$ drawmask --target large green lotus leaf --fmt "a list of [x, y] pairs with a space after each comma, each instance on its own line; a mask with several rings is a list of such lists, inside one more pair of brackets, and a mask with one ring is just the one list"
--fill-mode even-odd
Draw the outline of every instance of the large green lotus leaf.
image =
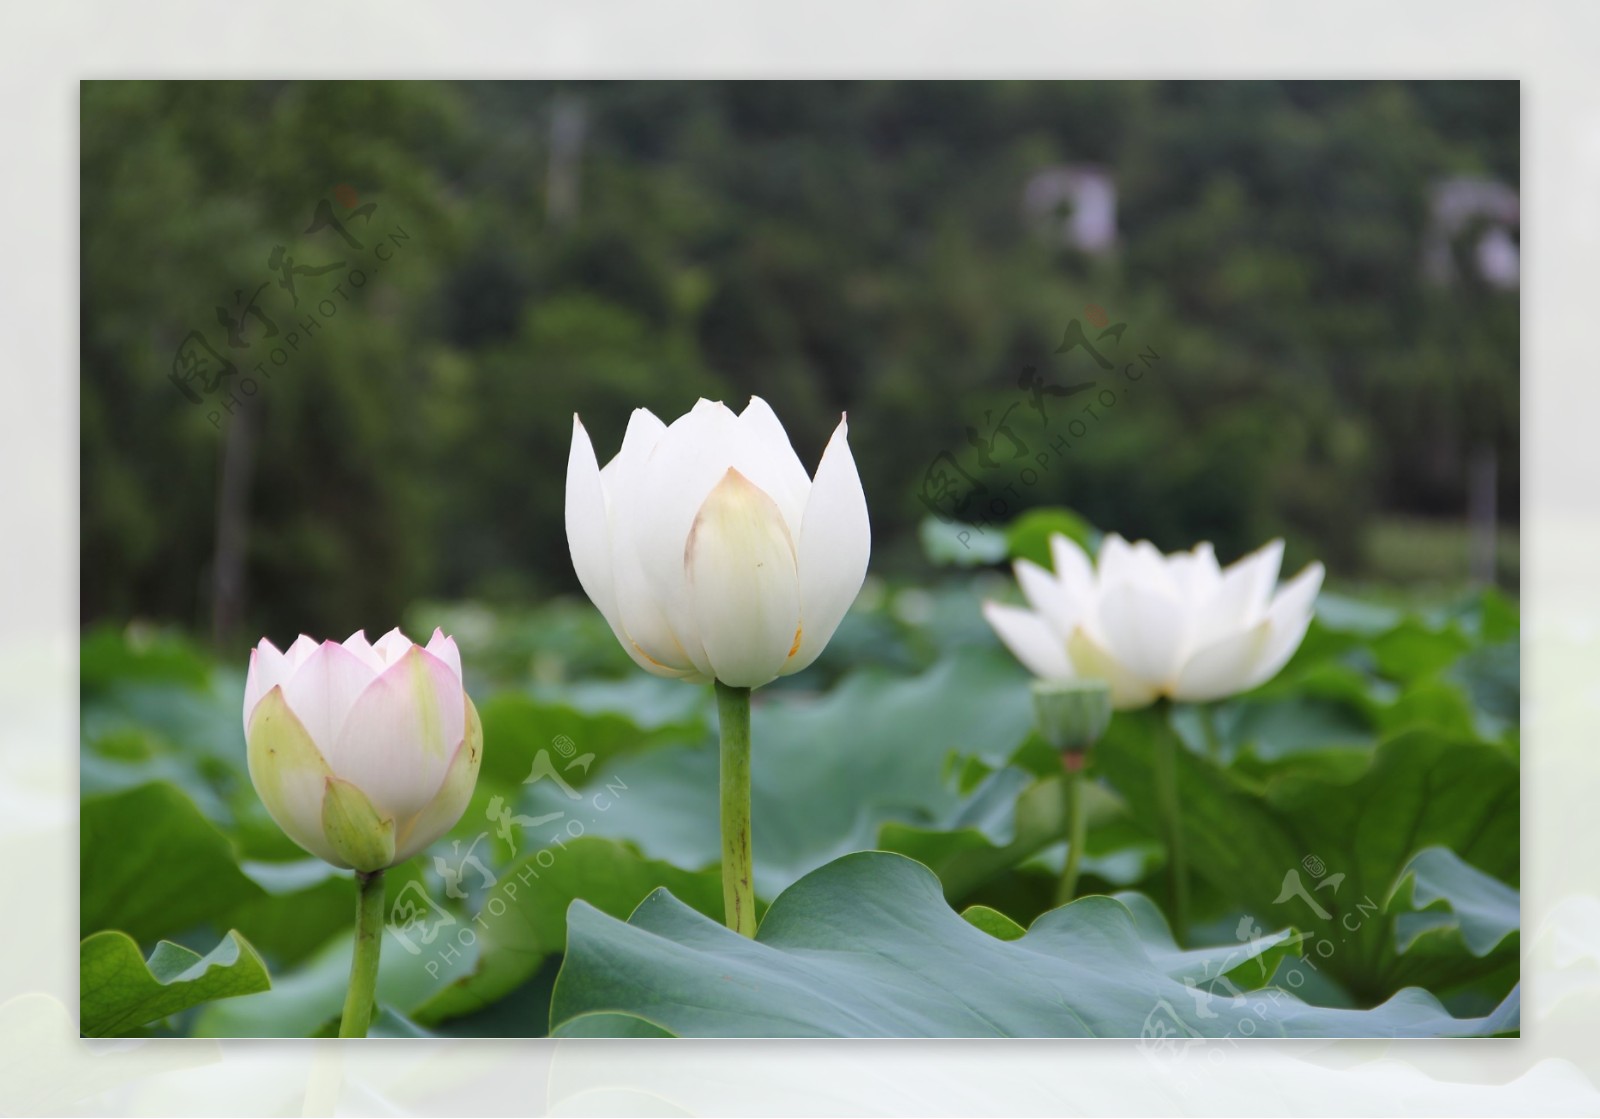
[[1439, 627], [1429, 626], [1420, 618], [1408, 618], [1387, 631], [1373, 638], [1368, 646], [1378, 672], [1384, 676], [1402, 683], [1417, 680], [1444, 670], [1471, 647], [1471, 640], [1454, 625]]
[[[103, 738], [121, 731], [135, 730], [154, 734], [174, 749], [205, 764], [243, 772], [244, 738], [241, 716], [244, 680], [238, 674], [217, 672], [204, 686], [160, 680], [113, 681], [83, 705], [80, 730], [81, 741], [92, 748]], [[213, 776], [222, 777], [222, 772], [213, 770]]]
[[687, 735], [701, 735], [715, 726], [715, 704], [711, 689], [699, 688], [637, 671], [632, 671], [621, 680], [583, 680], [541, 685], [535, 688], [534, 697], [543, 702], [564, 705], [588, 715], [621, 714], [644, 731], [674, 730]]
[[80, 795], [86, 797], [125, 791], [148, 783], [165, 782], [180, 787], [208, 819], [224, 830], [234, 830], [238, 808], [250, 809], [256, 800], [245, 766], [245, 743], [239, 715], [242, 691], [228, 696], [215, 689], [157, 680], [109, 684], [84, 700], [80, 714]]
[[[877, 848], [907, 855], [935, 871], [952, 903], [961, 900], [999, 873], [1024, 862], [1067, 836], [1069, 823], [1063, 781], [1059, 775], [1037, 778], [1017, 767], [1007, 766], [985, 776], [960, 805], [934, 828], [889, 821], [880, 827]], [[1143, 876], [1144, 859], [1127, 857], [1129, 845], [1108, 846], [1103, 841], [1114, 833], [1108, 826], [1124, 815], [1119, 797], [1092, 780], [1085, 787], [1085, 815], [1090, 834], [1080, 872], [1128, 886]]]
[[155, 782], [114, 794], [88, 797], [82, 801], [80, 823], [80, 927], [84, 933], [116, 927], [143, 944], [184, 931], [206, 922], [216, 923], [244, 902], [262, 896], [262, 888], [241, 870], [232, 844], [175, 785]]
[[[1186, 706], [1175, 712], [1175, 721], [1187, 743], [1221, 762], [1259, 772], [1309, 759], [1316, 765], [1338, 764], [1336, 759], [1315, 755], [1344, 754], [1349, 764], [1360, 765], [1379, 739], [1406, 729], [1423, 728], [1455, 736], [1497, 741], [1510, 725], [1502, 715], [1508, 704], [1505, 681], [1492, 669], [1482, 670], [1488, 648], [1469, 651], [1446, 671], [1420, 675], [1401, 684], [1336, 660], [1320, 662], [1291, 677], [1236, 700], [1210, 705], [1210, 710]], [[1516, 707], [1516, 682], [1510, 682], [1509, 706]]]
[[[752, 820], [756, 883], [759, 894], [770, 898], [801, 875], [846, 852], [872, 847], [885, 820], [931, 825], [959, 806], [961, 795], [944, 780], [944, 761], [952, 750], [978, 757], [993, 768], [1004, 764], [1030, 730], [1032, 709], [1024, 671], [998, 649], [964, 648], [918, 676], [900, 677], [878, 670], [859, 671], [823, 697], [758, 697], [753, 713]], [[631, 840], [648, 856], [691, 870], [719, 866], [717, 750], [710, 739], [694, 747], [664, 748], [620, 758], [612, 768], [590, 780], [617, 788], [613, 807], [586, 820], [587, 833]], [[550, 780], [533, 784], [521, 810], [532, 818], [573, 808], [573, 801]]]
[[997, 939], [1009, 941], [1022, 938], [1026, 932], [1025, 928], [1004, 914], [990, 907], [974, 904], [961, 912], [962, 919]]
[[141, 955], [137, 942], [120, 931], [103, 931], [83, 939], [80, 948], [81, 1034], [90, 1037], [122, 1036], [201, 1003], [268, 990], [271, 985], [267, 969], [253, 947], [235, 930], [204, 956], [169, 941], [160, 941], [147, 962]]
[[1421, 951], [1438, 938], [1457, 942], [1474, 956], [1484, 957], [1503, 948], [1515, 949], [1506, 941], [1518, 937], [1520, 928], [1520, 893], [1468, 864], [1446, 847], [1430, 847], [1418, 853], [1403, 871], [1392, 893], [1390, 908], [1395, 911], [1396, 951], [1403, 954]]
[[981, 530], [972, 525], [928, 516], [919, 523], [918, 538], [926, 558], [934, 565], [962, 567], [983, 566], [1005, 560], [1007, 553], [1006, 534], [993, 528]]
[[637, 1016], [624, 1013], [600, 1012], [576, 1015], [563, 1022], [557, 1036], [568, 1039], [583, 1038], [669, 1038], [678, 1036], [666, 1029]]
[[[1178, 750], [1182, 826], [1190, 869], [1222, 898], [1266, 928], [1291, 924], [1306, 932], [1308, 965], [1331, 973], [1354, 995], [1371, 1003], [1405, 986], [1458, 983], [1497, 965], [1468, 951], [1409, 953], [1399, 951], [1394, 926], [1400, 910], [1387, 905], [1407, 865], [1424, 847], [1443, 846], [1489, 877], [1514, 884], [1518, 871], [1518, 771], [1514, 760], [1498, 747], [1413, 729], [1382, 741], [1360, 772], [1317, 768], [1292, 769], [1259, 781], [1220, 768], [1188, 749]], [[1166, 733], [1156, 711], [1120, 715], [1097, 748], [1097, 766], [1143, 820], [1158, 818], [1152, 764], [1157, 736]]]
[[[478, 954], [475, 967], [413, 1010], [411, 1017], [424, 1026], [484, 1009], [531, 978], [548, 958], [565, 950], [566, 910], [579, 897], [603, 912], [623, 918], [656, 889], [665, 888], [700, 912], [719, 918], [723, 905], [720, 871], [692, 872], [643, 857], [633, 846], [612, 840], [585, 837], [523, 857], [500, 874], [475, 922]], [[521, 1032], [524, 1037], [543, 1033], [547, 1021], [528, 1021]]]
[[1316, 599], [1316, 614], [1311, 630], [1367, 638], [1374, 637], [1401, 623], [1405, 615], [1402, 611], [1390, 605], [1374, 602], [1364, 598], [1356, 598], [1329, 591], [1322, 591]]
[[92, 696], [111, 686], [135, 681], [167, 683], [202, 689], [209, 679], [210, 666], [204, 656], [185, 639], [171, 632], [152, 632], [132, 627], [122, 629], [103, 624], [85, 633], [80, 641], [79, 656], [80, 683], [84, 696]]
[[252, 941], [273, 963], [275, 968], [298, 963], [324, 944], [336, 931], [353, 925], [355, 884], [349, 871], [340, 871], [314, 857], [284, 862], [243, 861], [240, 865], [245, 874], [261, 887], [263, 892], [243, 902], [226, 916], [227, 923], [246, 932]]
[[[1230, 1036], [1478, 1036], [1516, 1029], [1515, 999], [1483, 1019], [1456, 1019], [1424, 990], [1406, 990], [1376, 1009], [1366, 1011], [1313, 1007], [1280, 990], [1211, 990], [1213, 977], [1232, 973], [1253, 949], [1239, 944], [1201, 951], [1153, 950], [1135, 913], [1115, 898], [1087, 897], [1043, 915], [1019, 939], [998, 939], [952, 911], [934, 874], [910, 859], [882, 852], [860, 852], [836, 860], [796, 882], [773, 903], [754, 940], [741, 937], [659, 890], [624, 923], [579, 901], [569, 911], [569, 949], [551, 1001], [555, 1035], [802, 1036], [942, 1037], [1003, 1036], [1215, 1037]], [[1263, 937], [1255, 949], [1278, 943]]]
[[231, 835], [240, 850], [250, 857], [287, 860], [302, 854], [269, 818], [250, 784], [240, 712], [245, 677], [238, 671], [210, 667], [201, 677], [135, 671], [128, 679], [108, 678], [91, 693], [86, 683], [80, 721], [81, 737], [80, 792], [86, 797], [119, 792], [162, 781], [182, 789], [206, 818]]
[[1478, 718], [1478, 732], [1489, 739], [1501, 736], [1507, 728], [1517, 727], [1520, 717], [1520, 641], [1510, 640], [1480, 646], [1467, 652], [1444, 673], [1445, 679], [1460, 686], [1470, 699]]
[[[528, 779], [539, 752], [543, 749], [554, 765], [591, 755], [586, 775], [605, 769], [615, 758], [672, 743], [700, 740], [704, 730], [691, 721], [686, 727], [671, 723], [645, 730], [629, 716], [615, 711], [583, 711], [564, 703], [538, 699], [519, 692], [503, 692], [491, 696], [480, 706], [485, 747], [479, 781], [513, 789]], [[572, 777], [579, 784], [584, 773]]]
[[1312, 686], [1240, 700], [1207, 712], [1190, 707], [1176, 711], [1177, 723], [1185, 739], [1226, 765], [1242, 760], [1248, 765], [1258, 762], [1271, 766], [1313, 754], [1337, 752], [1359, 755], [1371, 751], [1381, 712], [1363, 685], [1362, 694], [1338, 694], [1333, 682], [1343, 675], [1333, 666], [1325, 666], [1311, 677]]
[[81, 752], [79, 768], [79, 793], [84, 798], [126, 791], [146, 784], [165, 783], [178, 787], [190, 798], [204, 817], [222, 828], [228, 828], [234, 817], [233, 810], [214, 778], [215, 768], [206, 758], [177, 749], [151, 731], [123, 726], [98, 738]]
[[1492, 644], [1517, 640], [1520, 633], [1520, 612], [1517, 602], [1498, 589], [1490, 587], [1484, 589], [1461, 604], [1452, 614], [1466, 632], [1483, 642]]
[[[315, 1037], [340, 1015], [347, 991], [353, 943], [352, 931], [345, 929], [296, 967], [275, 973], [272, 989], [231, 1001], [207, 1005], [197, 1015], [190, 1031], [195, 1037]], [[376, 994], [379, 1004], [402, 1012], [424, 1002], [444, 986], [471, 969], [476, 958], [476, 946], [463, 939], [441, 939], [413, 955], [392, 926], [386, 928], [382, 940]], [[470, 926], [465, 918], [458, 918], [441, 930], [442, 938], [455, 937]], [[352, 913], [355, 904], [353, 883], [349, 884]]]
[[1344, 765], [1353, 772], [1366, 763], [1366, 757], [1379, 739], [1409, 729], [1426, 729], [1460, 738], [1494, 740], [1504, 733], [1505, 724], [1475, 707], [1467, 690], [1450, 677], [1434, 675], [1399, 686], [1342, 666], [1322, 664], [1284, 689], [1223, 704], [1210, 714], [1215, 740], [1204, 731], [1205, 712], [1189, 708], [1176, 712], [1176, 720], [1187, 742], [1221, 761], [1259, 774], [1308, 762], [1315, 766]]
[[1140, 939], [1152, 961], [1165, 973], [1207, 991], [1236, 993], [1263, 986], [1283, 963], [1295, 959], [1302, 936], [1295, 929], [1285, 929], [1270, 934], [1254, 930], [1246, 937], [1234, 931], [1235, 942], [1231, 945], [1221, 941], [1215, 946], [1187, 950], [1178, 945], [1159, 907], [1146, 895], [1128, 890], [1110, 895], [1128, 910]]
[[[1285, 763], [1296, 765], [1307, 756], [1341, 752], [1357, 759], [1383, 737], [1409, 728], [1429, 728], [1448, 734], [1499, 742], [1516, 726], [1519, 700], [1515, 610], [1492, 592], [1421, 614], [1410, 614], [1332, 595], [1320, 596], [1317, 616], [1291, 663], [1273, 681], [1239, 698], [1176, 712], [1176, 723], [1192, 747], [1222, 762], [1258, 772]], [[1312, 764], [1328, 765], [1329, 758], [1315, 757]]]
[[1071, 539], [1093, 557], [1098, 551], [1103, 535], [1074, 510], [1056, 507], [1034, 509], [1024, 513], [1009, 524], [1005, 534], [1008, 552], [1012, 559], [1028, 559], [1047, 568], [1054, 567], [1049, 541], [1052, 536], [1059, 533]]

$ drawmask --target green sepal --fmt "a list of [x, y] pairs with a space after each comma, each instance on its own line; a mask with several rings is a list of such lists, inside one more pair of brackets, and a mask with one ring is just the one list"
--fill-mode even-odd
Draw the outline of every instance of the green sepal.
[[365, 795], [355, 785], [337, 778], [328, 777], [322, 807], [322, 821], [324, 836], [343, 861], [357, 871], [372, 872], [392, 865], [395, 853], [395, 829], [393, 820], [380, 815]]

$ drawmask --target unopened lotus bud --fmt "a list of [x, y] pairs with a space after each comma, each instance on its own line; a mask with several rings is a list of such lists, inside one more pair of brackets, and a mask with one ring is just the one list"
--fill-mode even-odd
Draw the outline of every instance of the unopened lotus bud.
[[1110, 688], [1104, 681], [1079, 678], [1069, 681], [1035, 681], [1032, 686], [1036, 728], [1045, 741], [1062, 754], [1064, 762], [1071, 769], [1080, 768], [1083, 756], [1107, 729], [1112, 712]]
[[474, 788], [482, 751], [482, 724], [463, 688], [459, 656], [454, 641], [437, 631], [426, 647], [416, 645], [396, 629], [372, 645], [359, 632], [341, 644], [302, 637], [283, 653], [265, 639], [252, 654], [245, 692], [244, 712], [250, 776], [269, 814], [297, 845], [330, 863], [369, 874], [405, 861], [448, 832], [464, 813]]

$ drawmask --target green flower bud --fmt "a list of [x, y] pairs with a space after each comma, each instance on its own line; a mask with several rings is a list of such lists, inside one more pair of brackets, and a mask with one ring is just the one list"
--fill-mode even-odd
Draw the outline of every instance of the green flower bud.
[[1107, 728], [1112, 712], [1109, 686], [1103, 681], [1079, 678], [1068, 681], [1035, 681], [1032, 685], [1036, 728], [1045, 741], [1064, 754], [1081, 754], [1092, 746]]

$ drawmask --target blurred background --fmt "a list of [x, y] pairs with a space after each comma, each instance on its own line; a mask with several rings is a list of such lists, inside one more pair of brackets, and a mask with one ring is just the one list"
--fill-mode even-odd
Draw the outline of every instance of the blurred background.
[[[208, 636], [229, 652], [267, 635], [381, 633], [425, 603], [454, 603], [454, 623], [576, 592], [561, 520], [572, 413], [579, 412], [607, 460], [636, 405], [674, 418], [700, 397], [770, 400], [810, 469], [844, 410], [872, 512], [878, 576], [926, 581], [934, 564], [999, 559], [932, 517], [970, 518], [1010, 486], [998, 519], [1064, 506], [1099, 528], [1175, 548], [1212, 538], [1225, 561], [1280, 533], [1289, 540], [1287, 571], [1321, 557], [1334, 585], [1413, 595], [1491, 581], [1516, 593], [1519, 472], [1519, 87], [1514, 81], [1415, 83], [83, 83], [81, 90], [81, 610], [85, 627], [147, 621]], [[1118, 372], [1138, 353], [1157, 354], [1135, 386]], [[1116, 405], [1082, 416], [1104, 388]]]

